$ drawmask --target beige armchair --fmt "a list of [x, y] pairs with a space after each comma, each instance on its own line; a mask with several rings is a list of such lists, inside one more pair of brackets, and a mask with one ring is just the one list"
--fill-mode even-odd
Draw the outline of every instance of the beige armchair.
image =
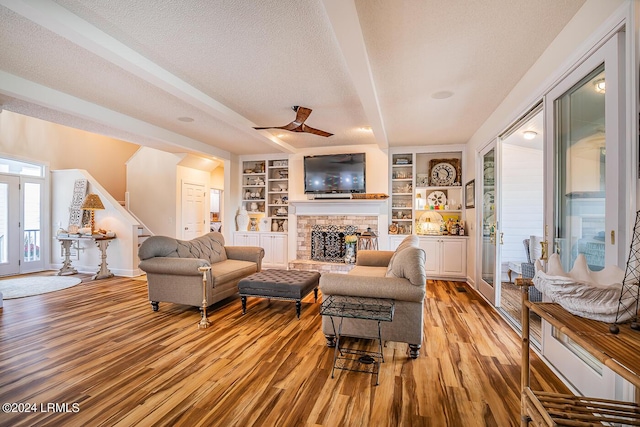
[[[395, 314], [392, 322], [381, 322], [381, 338], [385, 340], [409, 343], [411, 358], [417, 358], [422, 344], [423, 334], [423, 307], [426, 285], [425, 252], [418, 247], [418, 237], [409, 235], [395, 251], [358, 251], [356, 265], [348, 275], [340, 274], [323, 274], [320, 279], [320, 286], [323, 296], [338, 295], [395, 299]], [[377, 323], [367, 320], [344, 318], [341, 335], [377, 339]], [[336, 344], [334, 332], [330, 319], [323, 315], [322, 326], [328, 346], [332, 347]]]

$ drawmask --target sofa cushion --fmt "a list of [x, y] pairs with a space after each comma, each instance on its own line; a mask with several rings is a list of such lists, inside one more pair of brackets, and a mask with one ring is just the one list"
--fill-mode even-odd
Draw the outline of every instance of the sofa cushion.
[[387, 269], [387, 267], [362, 266], [356, 266], [351, 270], [350, 270], [348, 274], [352, 275], [372, 277], [384, 277]]
[[419, 246], [419, 238], [415, 235], [408, 235], [408, 236], [404, 238], [402, 242], [397, 246], [396, 252], [398, 252], [404, 249], [412, 246], [417, 247]]
[[409, 235], [403, 239], [403, 240], [398, 246], [396, 250], [391, 258], [387, 267], [386, 273], [386, 277], [396, 277], [392, 275], [392, 267], [395, 260], [396, 254], [405, 249], [411, 247], [419, 247], [419, 238], [414, 235]]
[[138, 254], [141, 261], [155, 257], [177, 257], [177, 241], [176, 239], [164, 236], [151, 236], [142, 243], [139, 249]]
[[426, 274], [425, 267], [426, 255], [423, 249], [417, 247], [411, 246], [395, 253], [390, 263], [389, 268], [385, 277], [390, 277], [407, 278], [414, 286], [424, 286], [426, 283]]
[[211, 271], [213, 282], [213, 287], [230, 281], [234, 281], [250, 275], [257, 272], [257, 264], [253, 262], [228, 259], [211, 265]]
[[213, 232], [188, 241], [177, 240], [177, 253], [179, 257], [188, 258], [188, 257], [206, 259], [212, 264], [227, 260], [226, 251], [224, 247], [224, 238], [222, 234], [217, 232]]

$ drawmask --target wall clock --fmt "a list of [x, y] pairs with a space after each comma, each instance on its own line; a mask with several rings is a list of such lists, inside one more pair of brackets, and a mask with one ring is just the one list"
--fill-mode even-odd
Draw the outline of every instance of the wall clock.
[[453, 184], [457, 175], [455, 167], [449, 163], [443, 162], [435, 165], [431, 170], [431, 184], [438, 186], [449, 186]]

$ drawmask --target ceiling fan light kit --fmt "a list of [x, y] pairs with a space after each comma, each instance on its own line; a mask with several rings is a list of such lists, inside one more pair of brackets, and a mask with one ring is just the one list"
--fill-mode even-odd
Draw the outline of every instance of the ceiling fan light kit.
[[282, 126], [254, 127], [255, 130], [278, 129], [286, 130], [292, 132], [302, 132], [327, 137], [332, 136], [333, 134], [322, 130], [316, 129], [304, 124], [304, 123], [311, 113], [313, 111], [309, 108], [298, 106], [292, 106], [291, 108], [296, 112], [296, 116], [295, 120], [286, 125]]

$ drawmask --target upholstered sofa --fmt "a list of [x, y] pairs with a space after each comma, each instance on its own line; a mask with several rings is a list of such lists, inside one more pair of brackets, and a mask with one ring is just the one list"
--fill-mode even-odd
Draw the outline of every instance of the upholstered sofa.
[[198, 267], [212, 267], [207, 274], [207, 306], [238, 293], [238, 282], [243, 278], [260, 271], [264, 251], [261, 247], [239, 246], [225, 246], [223, 234], [217, 232], [212, 232], [189, 241], [185, 241], [163, 236], [153, 236], [144, 241], [139, 249], [140, 269], [147, 273], [148, 291], [149, 299], [154, 311], [159, 310], [159, 302], [168, 302], [201, 307], [203, 300], [203, 277]]
[[[426, 275], [425, 266], [426, 256], [424, 250], [418, 247], [418, 238], [414, 236], [407, 236], [395, 251], [376, 251], [364, 250], [358, 251], [356, 265], [347, 275], [328, 273], [321, 276], [319, 284], [323, 297], [338, 295], [392, 299], [395, 300], [395, 313], [392, 322], [381, 322], [381, 336], [384, 341], [408, 342], [411, 358], [417, 358], [422, 344], [423, 334], [423, 308], [426, 284]], [[369, 338], [378, 338], [377, 322], [367, 320], [343, 318], [342, 335]], [[335, 334], [330, 317], [323, 316], [322, 329], [330, 347], [335, 345]]]

